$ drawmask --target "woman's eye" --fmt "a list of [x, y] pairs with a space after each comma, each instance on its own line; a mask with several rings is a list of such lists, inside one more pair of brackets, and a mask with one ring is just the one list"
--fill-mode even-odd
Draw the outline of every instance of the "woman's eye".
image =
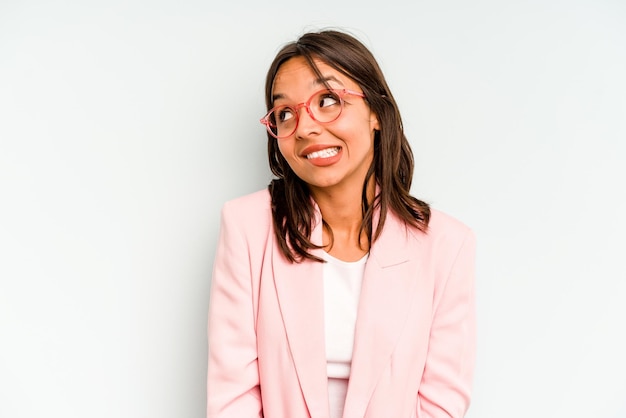
[[293, 118], [293, 111], [289, 108], [282, 108], [284, 109], [280, 109], [277, 113], [277, 122], [282, 123], [286, 122]]
[[330, 94], [325, 94], [327, 95], [322, 96], [319, 101], [319, 106], [320, 108], [327, 107], [337, 104], [339, 101], [338, 97], [334, 95]]

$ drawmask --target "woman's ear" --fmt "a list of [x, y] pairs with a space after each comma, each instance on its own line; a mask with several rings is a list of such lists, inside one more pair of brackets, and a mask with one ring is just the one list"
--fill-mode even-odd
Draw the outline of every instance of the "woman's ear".
[[376, 114], [372, 112], [370, 116], [370, 127], [372, 130], [379, 131], [380, 129], [380, 127], [377, 115]]

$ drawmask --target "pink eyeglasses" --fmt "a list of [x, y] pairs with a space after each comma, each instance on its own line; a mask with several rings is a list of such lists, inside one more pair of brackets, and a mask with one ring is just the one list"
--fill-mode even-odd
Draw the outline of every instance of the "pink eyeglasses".
[[345, 89], [324, 89], [315, 93], [305, 102], [294, 105], [281, 105], [273, 108], [259, 121], [264, 125], [272, 136], [278, 139], [289, 137], [296, 131], [299, 120], [299, 108], [305, 107], [310, 117], [314, 120], [320, 123], [329, 123], [338, 119], [342, 112], [344, 107], [344, 96], [349, 95], [365, 98], [366, 96], [361, 92]]

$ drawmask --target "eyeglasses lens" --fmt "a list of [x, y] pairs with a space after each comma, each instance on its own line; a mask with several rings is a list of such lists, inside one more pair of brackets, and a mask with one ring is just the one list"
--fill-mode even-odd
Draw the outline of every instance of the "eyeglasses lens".
[[341, 99], [337, 93], [324, 90], [313, 95], [307, 102], [297, 106], [281, 106], [274, 109], [268, 116], [269, 123], [268, 128], [271, 128], [273, 134], [280, 138], [286, 137], [291, 135], [295, 132], [299, 118], [298, 111], [300, 107], [307, 107], [310, 114], [316, 122], [325, 123], [332, 122], [338, 118], [342, 112], [343, 104]]

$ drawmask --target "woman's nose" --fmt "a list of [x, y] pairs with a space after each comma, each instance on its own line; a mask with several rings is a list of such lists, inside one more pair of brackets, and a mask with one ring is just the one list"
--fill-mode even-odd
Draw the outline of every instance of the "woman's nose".
[[320, 132], [320, 124], [312, 116], [306, 106], [302, 106], [298, 111], [298, 123], [296, 127], [296, 138], [302, 138], [308, 136], [312, 134], [316, 134]]

